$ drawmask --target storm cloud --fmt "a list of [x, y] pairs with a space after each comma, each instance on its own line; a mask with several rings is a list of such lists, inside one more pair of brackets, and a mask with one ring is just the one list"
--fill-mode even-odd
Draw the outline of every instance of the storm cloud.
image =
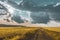
[[[13, 7], [20, 10], [25, 11], [23, 10], [28, 11], [32, 12], [30, 13], [30, 17], [31, 17], [33, 21], [30, 22], [35, 23], [46, 23], [50, 21], [50, 20], [59, 21], [60, 23], [60, 0], [8, 0], [8, 2], [7, 3]], [[23, 21], [20, 16], [22, 14], [19, 15], [14, 15], [12, 19], [17, 22], [19, 23], [23, 22]], [[18, 14], [18, 12], [16, 13]]]

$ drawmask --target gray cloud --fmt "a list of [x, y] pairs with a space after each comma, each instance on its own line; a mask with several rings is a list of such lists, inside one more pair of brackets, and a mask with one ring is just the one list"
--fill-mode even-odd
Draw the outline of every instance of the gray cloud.
[[21, 19], [20, 15], [13, 15], [12, 20], [13, 20], [18, 23], [22, 23], [25, 22]]
[[32, 23], [45, 23], [49, 22], [50, 18], [49, 20], [49, 15], [45, 12], [34, 12], [32, 13], [31, 14], [31, 18], [33, 19]]
[[[31, 17], [33, 20], [32, 23], [47, 23], [50, 19], [49, 17], [54, 18], [50, 20], [60, 21], [60, 5], [59, 5], [55, 7], [53, 5], [55, 5], [59, 0], [56, 1], [55, 0], [51, 0], [51, 2], [47, 0], [45, 2], [44, 0], [37, 0], [35, 1], [35, 0], [26, 0], [22, 2], [22, 4], [18, 5], [15, 2], [13, 2], [14, 0], [13, 1], [10, 1], [10, 0], [8, 1], [8, 4], [10, 4], [13, 7], [20, 10], [26, 10], [26, 11], [31, 11], [32, 13], [31, 13]], [[21, 20], [19, 15], [16, 15], [12, 19], [15, 20], [16, 22], [23, 22], [23, 20]], [[46, 3], [46, 6], [42, 6], [43, 5]], [[42, 4], [42, 3], [40, 4], [40, 2], [43, 2], [44, 4]], [[53, 2], [53, 4], [51, 4], [51, 2]], [[45, 12], [45, 15], [44, 15], [44, 12]], [[40, 13], [42, 11], [42, 13]], [[39, 1], [39, 3], [38, 2]], [[50, 3], [48, 4], [48, 3]], [[49, 14], [51, 14], [49, 15]], [[22, 4], [23, 4], [23, 5]], [[40, 4], [40, 5], [39, 5]], [[42, 4], [42, 5], [41, 4]], [[40, 5], [41, 5], [41, 6]], [[44, 15], [44, 16], [43, 15]]]

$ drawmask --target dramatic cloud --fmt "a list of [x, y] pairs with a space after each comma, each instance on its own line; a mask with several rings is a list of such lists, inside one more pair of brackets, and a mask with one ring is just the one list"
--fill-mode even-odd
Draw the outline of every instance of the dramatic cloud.
[[31, 15], [32, 20], [33, 19], [32, 23], [45, 23], [49, 22], [50, 18], [49, 20], [49, 15], [45, 12], [41, 11], [43, 12], [39, 11], [41, 12], [32, 12]]
[[[27, 21], [32, 23], [37, 24], [37, 23], [41, 25], [41, 24], [51, 26], [49, 25], [53, 26], [55, 25], [56, 27], [57, 25], [60, 26], [59, 23], [60, 25], [59, 21], [60, 23], [60, 1], [58, 0], [45, 0], [47, 1], [43, 0], [35, 0], [37, 1], [33, 0], [0, 0], [0, 4], [4, 5], [4, 7], [6, 7], [12, 16], [12, 17], [9, 18], [18, 23], [24, 23], [24, 21]], [[52, 22], [52, 20], [53, 20], [53, 21]]]

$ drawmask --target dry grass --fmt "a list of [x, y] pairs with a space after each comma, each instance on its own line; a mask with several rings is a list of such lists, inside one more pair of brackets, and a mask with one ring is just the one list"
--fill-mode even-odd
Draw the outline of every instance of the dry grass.
[[[49, 30], [47, 30], [48, 28], [43, 29], [45, 28], [40, 28], [34, 27], [36, 28], [30, 27], [32, 28], [28, 27], [21, 27], [23, 28], [19, 27], [7, 27], [9, 28], [5, 27], [0, 27], [0, 40], [60, 40], [60, 32], [57, 30], [58, 31], [54, 31], [55, 29], [59, 29], [57, 28], [56, 27], [53, 31], [52, 29], [51, 31], [51, 27]], [[45, 38], [44, 39], [44, 37], [45, 37]]]

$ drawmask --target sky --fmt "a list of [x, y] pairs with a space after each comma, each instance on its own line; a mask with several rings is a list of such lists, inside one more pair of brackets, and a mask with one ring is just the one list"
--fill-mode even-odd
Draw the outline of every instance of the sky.
[[[60, 8], [60, 0], [6, 0], [6, 4], [5, 2], [2, 3], [6, 6], [9, 5], [9, 7], [7, 7], [8, 11], [13, 13], [10, 14], [14, 16], [10, 18], [12, 19], [10, 20], [13, 20], [18, 23], [24, 23], [24, 21], [26, 21], [36, 24], [34, 23], [38, 23], [41, 24], [39, 23], [47, 24], [51, 21], [51, 22], [56, 22], [56, 23], [60, 22], [60, 10], [59, 12]], [[4, 1], [2, 0], [0, 0], [0, 1]], [[52, 21], [50, 20], [54, 20]], [[9, 9], [10, 9], [10, 10], [9, 11]], [[12, 11], [11, 12], [11, 10], [12, 10]], [[0, 15], [0, 17], [1, 17], [1, 16]]]

